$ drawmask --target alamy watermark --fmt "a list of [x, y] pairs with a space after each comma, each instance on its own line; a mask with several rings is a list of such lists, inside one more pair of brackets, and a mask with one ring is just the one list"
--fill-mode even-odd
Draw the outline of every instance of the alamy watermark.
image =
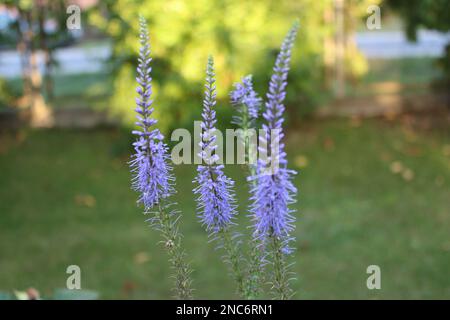
[[382, 289], [381, 288], [381, 270], [379, 266], [377, 265], [369, 265], [366, 270], [366, 273], [371, 275], [367, 278], [366, 285], [369, 290], [379, 289], [378, 290]]
[[[171, 142], [179, 142], [172, 148], [171, 155], [171, 160], [175, 165], [184, 164], [202, 164], [202, 157], [199, 156], [203, 152], [203, 159], [215, 159], [214, 163], [221, 164], [247, 164], [254, 165], [258, 162], [262, 165], [260, 174], [264, 175], [269, 174], [274, 174], [278, 171], [280, 162], [280, 142], [282, 134], [280, 129], [271, 129], [269, 133], [263, 129], [249, 129], [245, 130], [241, 129], [226, 129], [224, 134], [219, 129], [214, 129], [214, 132], [202, 131], [201, 121], [194, 121], [193, 139], [191, 132], [184, 128], [179, 128], [174, 130], [171, 135]], [[200, 150], [200, 140], [212, 135], [216, 137], [215, 143], [218, 147], [213, 150]]]
[[66, 20], [66, 26], [68, 30], [81, 30], [81, 10], [79, 6], [74, 4], [67, 6], [66, 12], [69, 16]]
[[369, 30], [377, 30], [381, 29], [381, 8], [377, 5], [369, 5], [366, 11], [369, 15], [366, 21], [366, 25]]
[[72, 290], [77, 290], [81, 289], [81, 268], [77, 265], [71, 265], [67, 267], [66, 272], [66, 273], [70, 275], [67, 279], [66, 281], [66, 285], [67, 289]]

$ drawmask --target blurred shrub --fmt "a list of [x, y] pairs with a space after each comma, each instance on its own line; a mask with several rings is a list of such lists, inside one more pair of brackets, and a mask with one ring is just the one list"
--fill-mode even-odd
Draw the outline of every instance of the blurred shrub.
[[347, 68], [346, 72], [349, 79], [354, 81], [358, 80], [368, 72], [369, 66], [366, 58], [360, 51], [356, 50], [347, 51], [345, 57], [345, 63]]
[[[417, 32], [420, 28], [424, 28], [444, 32], [450, 32], [450, 0], [392, 0], [387, 2], [390, 7], [402, 17], [405, 22], [405, 30], [409, 39], [416, 40], [417, 36]], [[448, 86], [450, 83], [450, 42], [448, 42], [443, 56], [438, 60], [438, 64], [442, 70], [444, 74], [442, 81], [445, 90], [448, 90]]]
[[450, 43], [446, 45], [445, 49], [445, 53], [440, 62], [442, 65], [442, 67], [445, 71], [446, 76], [447, 74], [447, 80], [450, 81]]
[[275, 1], [271, 0], [241, 0], [217, 1], [203, 0], [183, 1], [179, 0], [161, 1], [146, 1], [117, 0], [100, 2], [100, 10], [91, 11], [90, 22], [112, 36], [114, 43], [114, 61], [119, 61], [115, 74], [113, 94], [109, 107], [112, 112], [121, 116], [125, 123], [132, 123], [135, 92], [135, 73], [136, 55], [138, 51], [138, 15], [142, 14], [149, 22], [153, 61], [154, 90], [156, 102], [156, 117], [160, 120], [159, 124], [164, 131], [181, 125], [190, 123], [200, 115], [204, 71], [208, 54], [214, 54], [217, 71], [218, 99], [228, 100], [227, 95], [232, 83], [249, 73], [253, 73], [256, 86], [260, 94], [264, 94], [279, 45], [295, 18], [300, 18], [301, 28], [293, 54], [287, 105], [292, 105], [294, 116], [299, 115], [298, 110], [306, 110], [306, 106], [312, 106], [324, 99], [322, 55], [324, 37], [331, 34], [332, 26], [323, 24], [324, 8], [332, 8], [332, 1], [298, 0]]
[[[101, 1], [89, 15], [89, 22], [113, 38], [113, 59], [114, 73], [113, 94], [108, 106], [110, 112], [118, 116], [127, 124], [134, 123], [135, 72], [138, 48], [138, 15], [142, 14], [148, 20], [152, 48], [154, 93], [156, 112], [160, 127], [164, 131], [181, 126], [188, 126], [200, 116], [201, 102], [206, 61], [208, 54], [214, 54], [217, 74], [218, 99], [228, 103], [228, 93], [233, 83], [248, 73], [253, 73], [256, 90], [264, 96], [272, 67], [283, 38], [294, 20], [298, 18], [301, 26], [293, 52], [287, 97], [287, 102], [290, 120], [311, 112], [315, 106], [333, 96], [326, 86], [324, 59], [324, 44], [326, 39], [333, 40], [334, 22], [326, 21], [325, 16], [334, 13], [334, 0], [317, 1], [313, 0], [169, 0], [165, 1], [119, 0]], [[367, 6], [381, 0], [347, 0], [344, 12], [346, 24], [345, 33], [351, 36], [358, 19], [367, 15]], [[367, 62], [350, 41], [345, 61], [348, 77], [354, 80], [367, 72]], [[218, 112], [230, 113], [219, 108]]]
[[416, 40], [417, 36], [417, 30], [422, 27], [427, 29], [438, 30], [436, 31], [446, 32], [450, 30], [450, 0], [391, 0], [386, 2], [386, 4], [401, 16], [405, 22], [405, 30], [409, 39]]
[[16, 97], [13, 90], [7, 82], [7, 81], [1, 78], [0, 79], [0, 108], [2, 108], [11, 107], [14, 103], [14, 101]]

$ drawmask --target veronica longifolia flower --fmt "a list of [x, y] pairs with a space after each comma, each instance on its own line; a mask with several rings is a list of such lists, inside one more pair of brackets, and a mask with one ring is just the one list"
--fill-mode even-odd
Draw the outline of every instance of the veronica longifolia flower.
[[199, 154], [205, 165], [199, 165], [197, 169], [197, 178], [193, 181], [198, 183], [198, 186], [194, 189], [194, 193], [199, 195], [198, 201], [199, 215], [202, 222], [210, 232], [216, 233], [224, 229], [232, 223], [232, 219], [235, 214], [235, 202], [234, 195], [231, 189], [234, 182], [223, 173], [224, 166], [217, 163], [219, 158], [215, 151], [217, 147], [215, 132], [216, 117], [216, 113], [213, 108], [216, 103], [216, 93], [214, 68], [212, 56], [208, 60], [206, 75], [205, 94], [203, 104], [202, 121], [201, 126], [202, 130], [200, 146], [201, 151]]
[[230, 95], [231, 103], [237, 110], [240, 115], [233, 117], [233, 123], [234, 123], [242, 128], [247, 128], [252, 126], [254, 122], [258, 117], [258, 115], [262, 100], [253, 89], [252, 76], [248, 75], [242, 79], [242, 81], [234, 84], [234, 88]]
[[[287, 243], [290, 239], [290, 234], [293, 229], [293, 223], [296, 219], [290, 214], [294, 211], [287, 206], [295, 201], [294, 197], [297, 191], [291, 180], [295, 171], [287, 169], [287, 161], [284, 145], [281, 141], [284, 135], [282, 130], [283, 116], [285, 109], [283, 102], [286, 94], [285, 90], [287, 81], [291, 51], [298, 27], [297, 22], [289, 32], [283, 42], [280, 52], [277, 57], [267, 95], [266, 109], [263, 115], [265, 122], [263, 126], [264, 134], [260, 136], [260, 146], [268, 146], [268, 148], [260, 147], [260, 159], [258, 163], [257, 174], [254, 178], [257, 182], [252, 190], [252, 210], [254, 221], [254, 237], [265, 243], [268, 237], [274, 237], [284, 243], [283, 250], [285, 254], [290, 252]], [[275, 150], [271, 148], [275, 143], [278, 147], [278, 151], [267, 156], [267, 150]], [[280, 168], [268, 168], [270, 159], [271, 164], [278, 163]]]
[[140, 47], [136, 79], [138, 83], [136, 90], [139, 96], [136, 100], [136, 104], [137, 122], [138, 130], [134, 130], [133, 134], [137, 136], [137, 140], [133, 144], [135, 151], [130, 164], [133, 175], [132, 185], [133, 189], [140, 193], [138, 202], [143, 204], [146, 210], [160, 203], [161, 199], [165, 198], [172, 194], [174, 190], [171, 184], [173, 178], [171, 174], [172, 169], [168, 163], [168, 157], [167, 146], [162, 142], [163, 136], [158, 129], [153, 127], [158, 121], [151, 117], [154, 110], [151, 98], [152, 90], [151, 79], [150, 54], [149, 37], [145, 20], [141, 17], [140, 22]]

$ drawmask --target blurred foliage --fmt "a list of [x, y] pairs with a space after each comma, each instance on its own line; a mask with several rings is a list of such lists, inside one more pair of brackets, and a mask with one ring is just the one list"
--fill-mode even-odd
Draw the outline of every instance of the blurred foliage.
[[[54, 85], [52, 77], [53, 73], [53, 68], [56, 64], [53, 54], [54, 49], [65, 44], [69, 43], [72, 38], [71, 34], [66, 26], [66, 10], [68, 2], [61, 0], [42, 0], [38, 1], [28, 0], [5, 0], [3, 9], [8, 17], [8, 28], [4, 28], [0, 29], [0, 38], [2, 41], [2, 45], [6, 47], [11, 46], [16, 47], [21, 59], [22, 79], [22, 90], [23, 94], [26, 99], [22, 101], [33, 110], [32, 115], [33, 121], [37, 121], [43, 112], [37, 110], [48, 107], [45, 103], [45, 97], [52, 98]], [[40, 67], [39, 69], [37, 56], [38, 51], [43, 52], [44, 58], [44, 67], [42, 72]]]
[[114, 61], [121, 61], [117, 66], [113, 92], [110, 107], [115, 114], [120, 114], [126, 123], [132, 123], [134, 116], [132, 111], [135, 94], [134, 84], [136, 57], [138, 50], [138, 15], [142, 14], [148, 21], [150, 31], [153, 61], [153, 71], [156, 111], [159, 124], [164, 131], [179, 125], [190, 123], [199, 117], [205, 65], [208, 54], [212, 53], [215, 57], [219, 100], [228, 100], [227, 95], [232, 84], [248, 73], [253, 73], [256, 87], [260, 94], [264, 94], [273, 64], [280, 45], [291, 24], [296, 18], [300, 19], [301, 29], [294, 49], [287, 98], [287, 104], [295, 104], [294, 112], [305, 110], [306, 106], [313, 106], [325, 98], [323, 85], [323, 63], [322, 54], [324, 37], [331, 35], [333, 26], [324, 24], [323, 19], [324, 10], [332, 5], [332, 1], [297, 0], [275, 1], [271, 0], [257, 1], [228, 0], [218, 1], [201, 0], [187, 1], [174, 0], [166, 1], [143, 1], [120, 0], [116, 1], [102, 1], [99, 5], [101, 10], [92, 10], [90, 17], [90, 22], [112, 36], [114, 43]]
[[406, 27], [406, 33], [411, 40], [415, 40], [417, 35], [417, 30], [421, 27], [428, 29], [438, 30], [436, 31], [446, 32], [450, 30], [450, 0], [390, 0], [385, 2], [398, 13], [404, 19]]
[[16, 97], [9, 83], [4, 79], [0, 78], [0, 108], [2, 108], [11, 107]]
[[444, 56], [439, 59], [438, 61], [438, 65], [443, 71], [445, 75], [444, 80], [442, 83], [445, 87], [443, 89], [448, 91], [448, 89], [450, 85], [450, 44], [449, 42], [446, 46]]
[[346, 77], [350, 79], [353, 83], [360, 80], [364, 76], [368, 73], [369, 69], [369, 65], [367, 60], [363, 53], [356, 48], [356, 43], [352, 46], [348, 46], [345, 54], [344, 61], [346, 69]]
[[[11, 12], [11, 19], [8, 28], [0, 29], [0, 39], [4, 47], [15, 47], [24, 37], [23, 33], [27, 32], [30, 37], [27, 41], [30, 41], [29, 46], [37, 47], [42, 49], [42, 37], [45, 36], [45, 46], [51, 49], [69, 44], [72, 40], [72, 34], [66, 30], [66, 20], [68, 16], [66, 13], [66, 9], [69, 2], [64, 0], [42, 0], [38, 1], [28, 0], [4, 0], [3, 3]], [[40, 19], [47, 22], [47, 26], [41, 25]], [[31, 31], [27, 28], [30, 24], [33, 26]]]
[[[445, 32], [450, 31], [450, 0], [391, 0], [386, 3], [404, 19], [406, 26], [406, 33], [409, 39], [416, 40], [417, 36], [417, 31], [419, 28], [423, 28]], [[447, 90], [450, 83], [450, 42], [448, 42], [444, 54], [438, 61], [438, 66], [444, 71], [444, 76], [440, 84], [444, 86], [444, 90]]]
[[344, 3], [344, 29], [346, 39], [345, 40], [345, 55], [344, 60], [346, 77], [354, 83], [369, 72], [369, 65], [367, 59], [357, 47], [355, 36], [357, 25], [362, 22], [365, 26], [367, 18], [374, 13], [368, 10], [369, 6], [376, 5], [381, 5], [382, 0], [346, 0]]

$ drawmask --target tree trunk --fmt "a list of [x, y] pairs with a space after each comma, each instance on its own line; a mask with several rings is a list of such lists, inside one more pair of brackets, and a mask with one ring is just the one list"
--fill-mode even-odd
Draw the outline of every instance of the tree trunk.
[[336, 20], [336, 61], [335, 84], [335, 96], [339, 99], [345, 97], [345, 37], [344, 14], [344, 0], [335, 0]]
[[40, 48], [43, 52], [44, 56], [44, 70], [43, 77], [45, 86], [45, 90], [47, 99], [51, 100], [53, 97], [53, 83], [51, 75], [51, 66], [52, 62], [51, 55], [51, 51], [48, 45], [47, 40], [47, 34], [45, 30], [45, 22], [46, 14], [45, 16], [46, 11], [44, 6], [40, 5], [37, 13], [38, 17], [39, 33], [38, 32], [39, 40], [39, 44]]
[[32, 88], [31, 101], [30, 110], [30, 125], [33, 127], [50, 127], [53, 123], [53, 117], [51, 109], [48, 107], [42, 94], [42, 79], [41, 74], [39, 68], [37, 56], [37, 51], [33, 50], [30, 56], [31, 75], [30, 73]]
[[[35, 17], [32, 11], [24, 11], [26, 12], [21, 12], [23, 19], [25, 30], [22, 31], [24, 41], [26, 45], [23, 54], [24, 63], [22, 64], [27, 68], [22, 72], [25, 78], [24, 85], [24, 94], [26, 94], [25, 99], [30, 111], [30, 125], [33, 127], [50, 127], [53, 123], [53, 119], [51, 109], [47, 106], [44, 98], [42, 95], [42, 79], [38, 63], [38, 52], [33, 40], [34, 34], [33, 27], [35, 24]], [[29, 84], [30, 88], [28, 90], [25, 86]], [[30, 91], [26, 93], [25, 89]]]

